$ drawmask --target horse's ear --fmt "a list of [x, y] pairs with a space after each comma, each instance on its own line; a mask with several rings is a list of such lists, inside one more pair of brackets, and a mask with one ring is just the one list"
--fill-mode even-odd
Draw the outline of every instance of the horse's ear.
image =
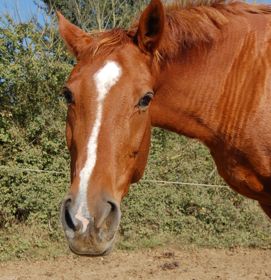
[[65, 43], [70, 52], [78, 59], [83, 52], [91, 42], [91, 37], [85, 32], [67, 20], [61, 13], [57, 11], [56, 13], [58, 18], [59, 26], [59, 32]]
[[145, 10], [143, 12], [140, 18], [136, 37], [139, 48], [140, 48], [145, 52], [153, 53], [157, 49], [161, 39], [163, 33], [165, 20], [165, 14], [163, 5], [160, 0], [152, 0]]

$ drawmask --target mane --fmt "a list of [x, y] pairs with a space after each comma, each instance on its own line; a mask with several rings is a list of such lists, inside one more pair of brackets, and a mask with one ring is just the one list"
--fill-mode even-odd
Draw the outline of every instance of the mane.
[[202, 3], [197, 4], [189, 3], [184, 7], [177, 1], [173, 4], [166, 7], [166, 25], [162, 41], [158, 50], [162, 58], [173, 58], [182, 51], [196, 47], [201, 48], [211, 43], [217, 39], [222, 29], [230, 20], [233, 16], [245, 16], [249, 14], [271, 14], [271, 6], [265, 5], [248, 4], [244, 2], [234, 1], [227, 2], [220, 0], [216, 0], [208, 3]]
[[[184, 5], [179, 0], [173, 3], [165, 6], [165, 13], [166, 19], [165, 24], [165, 28], [162, 41], [156, 54], [156, 58], [160, 60], [164, 58], [173, 58], [183, 50], [206, 45], [214, 41], [218, 36], [223, 26], [227, 24], [232, 16], [245, 16], [249, 14], [271, 14], [271, 6], [260, 4], [248, 4], [244, 2], [234, 1], [227, 2], [220, 0], [215, 0], [207, 2], [204, 0], [200, 2], [189, 2]], [[138, 27], [138, 21], [127, 30], [119, 28], [101, 32], [92, 32], [91, 35], [94, 41], [86, 52], [93, 57], [97, 55], [106, 56], [116, 50], [121, 48], [128, 43], [132, 43]]]

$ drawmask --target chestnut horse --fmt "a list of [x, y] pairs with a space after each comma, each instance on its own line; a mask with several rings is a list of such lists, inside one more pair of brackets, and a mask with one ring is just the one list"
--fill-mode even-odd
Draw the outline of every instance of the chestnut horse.
[[120, 204], [131, 183], [136, 182], [142, 177], [147, 160], [150, 143], [151, 125], [160, 127], [200, 140], [209, 148], [220, 174], [231, 188], [241, 194], [258, 201], [267, 215], [271, 218], [271, 123], [271, 52], [271, 6], [246, 4], [239, 2], [222, 3], [217, 1], [208, 6], [202, 5], [182, 8], [176, 4], [164, 8], [160, 0], [152, 0], [140, 17], [139, 21], [128, 30], [118, 29], [97, 33], [88, 34], [66, 20], [62, 15], [58, 13], [60, 33], [68, 48], [77, 59], [77, 63], [71, 73], [64, 89], [64, 93], [68, 104], [66, 131], [67, 144], [71, 155], [71, 185], [69, 194], [64, 200], [62, 206], [62, 222], [70, 248], [76, 254], [98, 255], [106, 253], [111, 249], [120, 221]]

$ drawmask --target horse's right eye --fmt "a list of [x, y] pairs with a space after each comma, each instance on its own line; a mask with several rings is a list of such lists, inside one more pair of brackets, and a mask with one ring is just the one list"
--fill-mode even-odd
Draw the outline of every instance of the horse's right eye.
[[140, 99], [137, 105], [138, 107], [144, 110], [145, 109], [146, 109], [150, 102], [153, 98], [153, 94], [152, 92], [148, 92], [141, 98]]
[[67, 88], [65, 87], [63, 90], [63, 94], [66, 100], [67, 104], [70, 104], [74, 102], [73, 95], [71, 91]]

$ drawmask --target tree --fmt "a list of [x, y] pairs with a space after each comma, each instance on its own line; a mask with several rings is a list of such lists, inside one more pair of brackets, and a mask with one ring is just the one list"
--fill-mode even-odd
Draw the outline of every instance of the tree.
[[72, 22], [77, 25], [86, 30], [100, 30], [117, 27], [126, 27], [131, 24], [131, 21], [135, 16], [149, 1], [145, 0], [103, 0], [99, 1], [93, 0], [73, 0], [69, 1], [61, 0], [42, 0], [45, 5], [45, 9], [47, 13], [54, 13], [55, 10], [59, 10], [62, 14]]

